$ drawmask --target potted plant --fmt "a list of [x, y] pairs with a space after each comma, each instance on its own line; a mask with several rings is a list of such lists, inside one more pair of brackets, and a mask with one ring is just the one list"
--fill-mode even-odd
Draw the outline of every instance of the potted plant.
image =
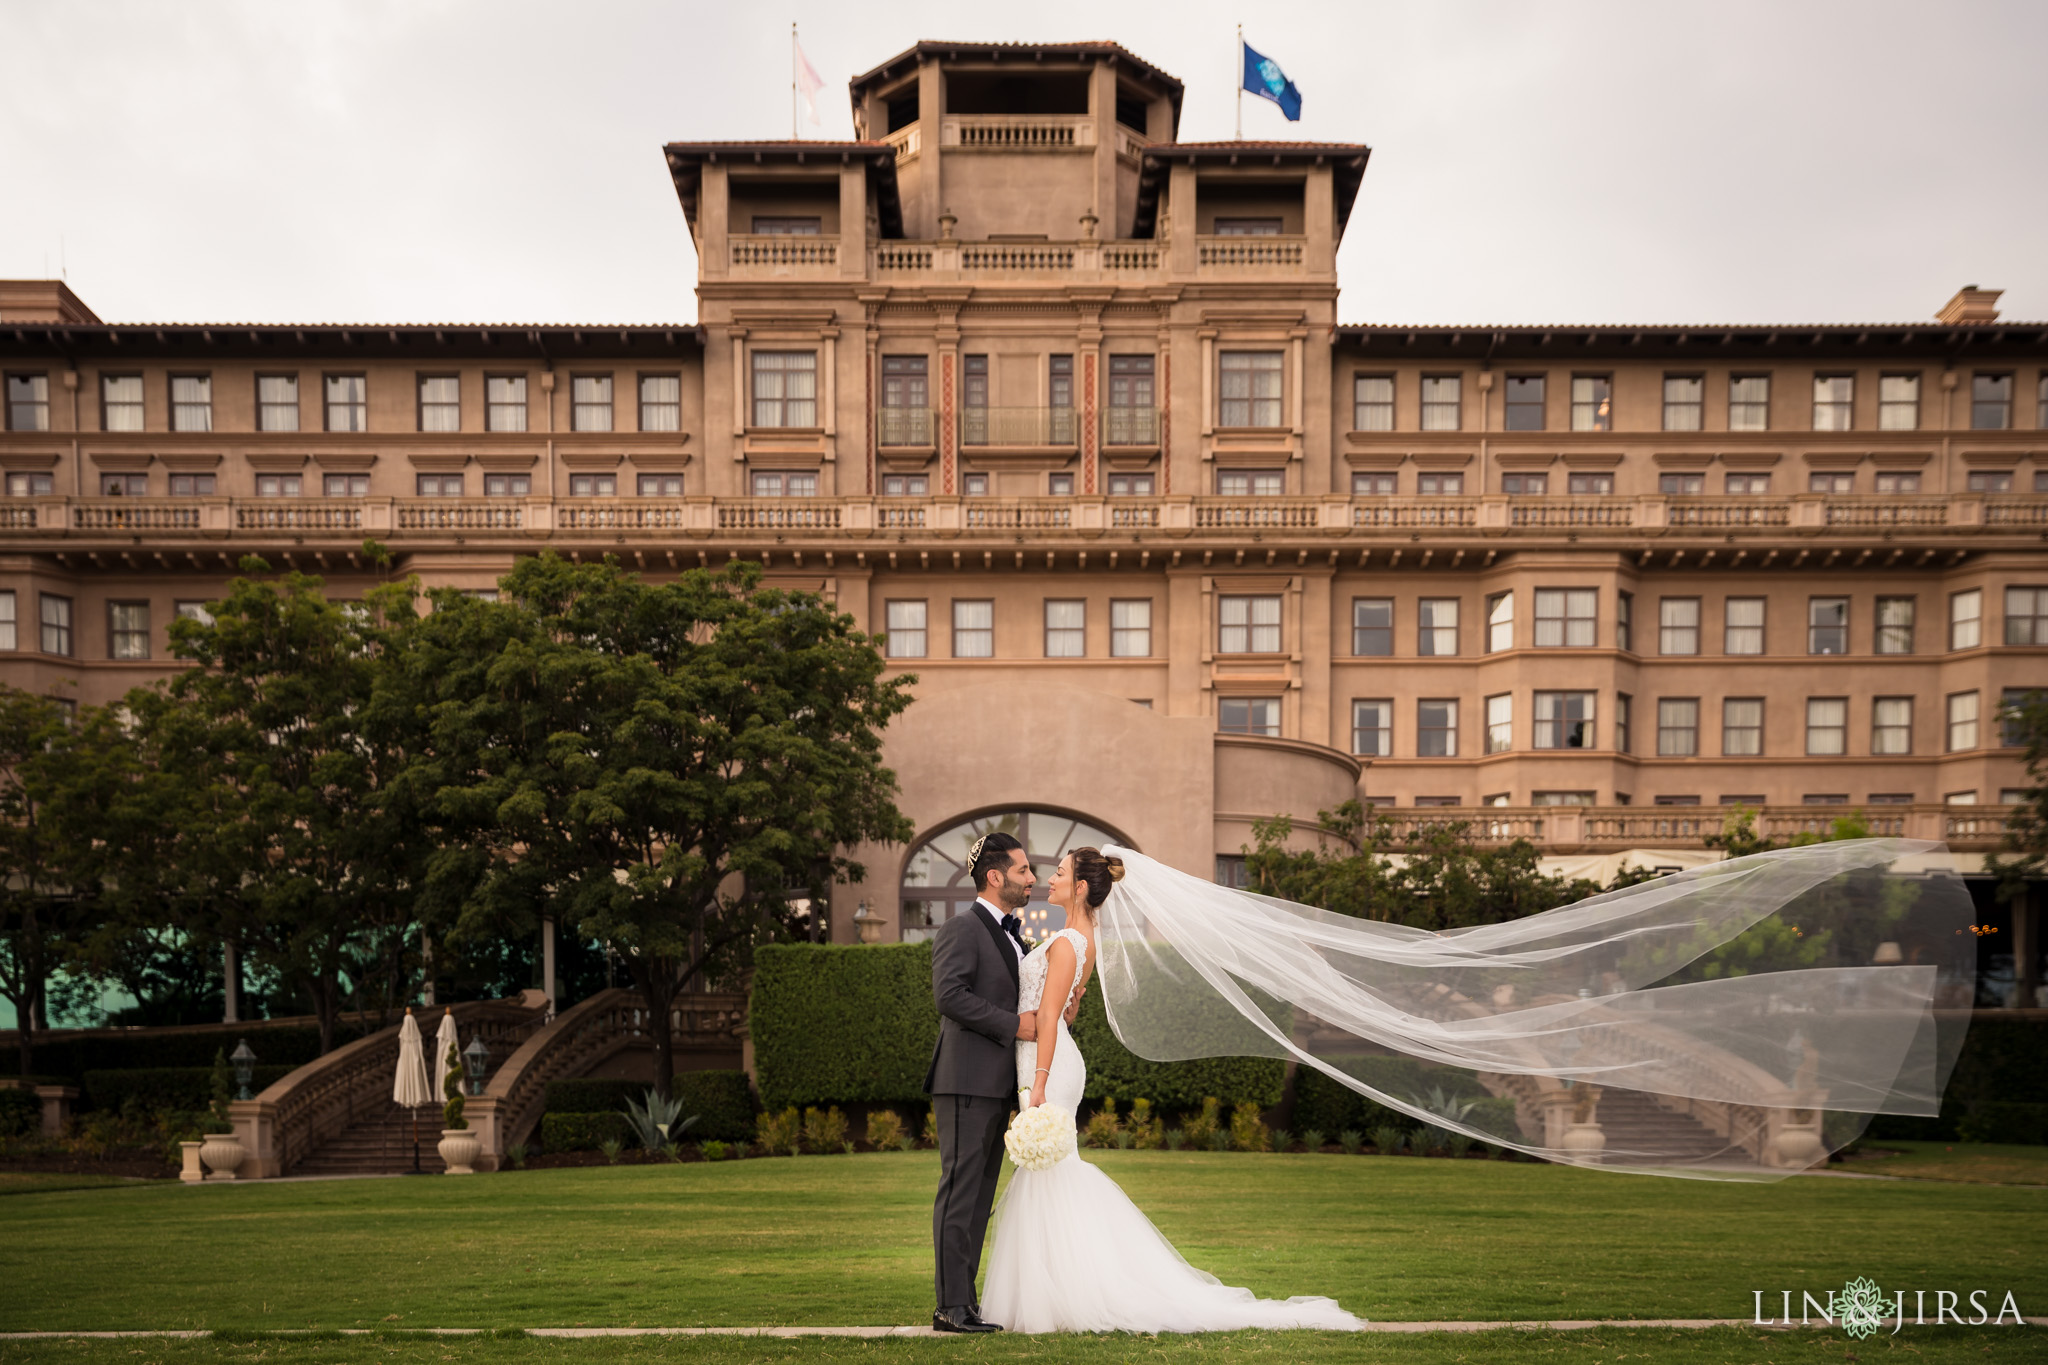
[[1597, 1109], [1600, 1093], [1598, 1088], [1584, 1081], [1578, 1081], [1571, 1087], [1572, 1119], [1558, 1143], [1560, 1149], [1590, 1158], [1602, 1152], [1606, 1144], [1606, 1137], [1597, 1120]]
[[211, 1081], [211, 1102], [209, 1108], [209, 1130], [203, 1137], [199, 1150], [200, 1159], [211, 1172], [211, 1179], [233, 1180], [246, 1157], [246, 1150], [235, 1137], [229, 1111], [231, 1093], [228, 1062], [224, 1049], [217, 1049]]
[[451, 1043], [445, 1060], [444, 1085], [444, 1125], [437, 1149], [446, 1166], [446, 1174], [474, 1174], [474, 1164], [481, 1152], [481, 1143], [469, 1128], [464, 1113], [463, 1081], [464, 1071], [461, 1056]]

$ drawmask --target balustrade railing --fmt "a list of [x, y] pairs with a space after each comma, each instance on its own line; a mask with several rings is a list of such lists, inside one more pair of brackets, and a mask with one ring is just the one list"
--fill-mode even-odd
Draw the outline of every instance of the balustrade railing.
[[841, 525], [842, 510], [837, 501], [813, 498], [760, 498], [741, 500], [721, 500], [717, 506], [717, 522], [720, 529], [737, 530], [837, 530]]
[[1060, 151], [1094, 145], [1094, 123], [1084, 116], [1002, 115], [957, 115], [945, 119], [942, 124], [942, 141], [946, 146], [967, 149], [1003, 151]]
[[1196, 499], [1194, 520], [1197, 529], [1248, 528], [1314, 528], [1320, 523], [1320, 504], [1317, 500], [1282, 497], [1224, 497]]
[[732, 268], [764, 268], [784, 270], [806, 267], [835, 268], [838, 263], [839, 239], [835, 236], [787, 234], [748, 234], [729, 237], [729, 257]]
[[959, 410], [960, 439], [963, 446], [1071, 446], [1077, 443], [1077, 412], [1071, 407], [1021, 408], [970, 407]]
[[190, 500], [145, 500], [130, 498], [104, 498], [79, 501], [73, 505], [72, 525], [75, 529], [85, 531], [125, 531], [190, 532], [201, 529], [201, 507]]
[[1825, 522], [1831, 526], [1859, 527], [1872, 526], [1936, 527], [1946, 525], [1948, 520], [1948, 500], [1940, 497], [1874, 497], [1830, 498], [1825, 505]]
[[878, 444], [885, 446], [920, 446], [933, 444], [934, 413], [928, 408], [882, 407], [876, 413]]
[[962, 522], [969, 529], [1005, 530], [1042, 529], [1063, 529], [1073, 526], [1073, 501], [1067, 498], [1023, 499], [1002, 499], [972, 498], [962, 503]]
[[1353, 499], [1351, 524], [1358, 528], [1399, 529], [1425, 529], [1473, 527], [1477, 520], [1477, 501], [1471, 500], [1423, 497], [1407, 499], [1370, 497]]
[[1197, 238], [1197, 263], [1202, 268], [1299, 268], [1305, 261], [1305, 238], [1300, 236], [1234, 236], [1202, 236]]
[[2011, 527], [2048, 528], [2048, 497], [2033, 497], [2005, 498], [1997, 497], [1987, 498], [1984, 505], [1984, 522], [1986, 526]]
[[690, 527], [690, 506], [681, 500], [649, 498], [587, 498], [567, 500], [557, 505], [556, 526], [563, 531], [679, 531]]
[[1622, 498], [1608, 498], [1567, 495], [1560, 497], [1517, 498], [1508, 504], [1510, 526], [1543, 528], [1562, 527], [1606, 527], [1627, 528], [1634, 524], [1635, 500]]
[[1160, 412], [1157, 408], [1112, 406], [1104, 409], [1102, 415], [1103, 443], [1108, 446], [1151, 446], [1159, 444], [1161, 427]]
[[1691, 526], [1714, 528], [1776, 527], [1789, 525], [1790, 504], [1784, 500], [1750, 497], [1731, 499], [1700, 499], [1687, 497], [1672, 499], [1667, 506], [1667, 523], [1672, 527]]
[[1067, 244], [1032, 242], [984, 242], [962, 244], [959, 249], [962, 271], [1031, 271], [1072, 270], [1075, 262], [1075, 248]]
[[363, 529], [363, 504], [351, 499], [280, 498], [237, 500], [233, 507], [236, 530], [290, 531], [299, 532], [342, 531], [357, 532]]
[[402, 502], [397, 506], [396, 527], [402, 531], [427, 530], [497, 530], [520, 529], [525, 525], [525, 508], [522, 502], [510, 499], [448, 499], [432, 498]]

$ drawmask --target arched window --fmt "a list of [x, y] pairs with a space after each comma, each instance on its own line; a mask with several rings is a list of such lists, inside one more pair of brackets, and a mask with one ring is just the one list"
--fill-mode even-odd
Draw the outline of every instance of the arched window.
[[974, 840], [991, 831], [1015, 836], [1024, 845], [1037, 878], [1031, 903], [1023, 912], [1027, 937], [1037, 939], [1064, 926], [1064, 912], [1045, 901], [1046, 887], [1068, 848], [1115, 843], [1131, 846], [1123, 837], [1075, 816], [1047, 810], [1027, 809], [991, 813], [961, 822], [932, 836], [914, 849], [906, 863], [901, 888], [901, 938], [907, 942], [927, 941], [944, 921], [972, 906], [976, 896], [966, 859]]

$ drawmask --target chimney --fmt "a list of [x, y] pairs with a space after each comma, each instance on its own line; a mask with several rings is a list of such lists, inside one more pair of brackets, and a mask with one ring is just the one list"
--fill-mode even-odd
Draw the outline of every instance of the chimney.
[[72, 324], [98, 324], [101, 320], [60, 280], [0, 280], [0, 322], [34, 322]]
[[1998, 317], [1997, 302], [2003, 291], [1982, 289], [1972, 283], [1963, 287], [1936, 314], [1937, 320], [1948, 325], [1987, 323], [1995, 321]]

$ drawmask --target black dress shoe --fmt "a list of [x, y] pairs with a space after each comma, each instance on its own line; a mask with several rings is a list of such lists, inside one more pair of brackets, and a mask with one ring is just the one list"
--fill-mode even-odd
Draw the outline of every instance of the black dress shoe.
[[998, 1332], [1005, 1330], [1002, 1325], [989, 1322], [982, 1318], [979, 1304], [971, 1306], [968, 1310], [968, 1320], [980, 1330]]
[[965, 1305], [937, 1310], [933, 1316], [933, 1326], [936, 1331], [956, 1333], [971, 1333], [992, 1332], [1000, 1329], [981, 1321]]

